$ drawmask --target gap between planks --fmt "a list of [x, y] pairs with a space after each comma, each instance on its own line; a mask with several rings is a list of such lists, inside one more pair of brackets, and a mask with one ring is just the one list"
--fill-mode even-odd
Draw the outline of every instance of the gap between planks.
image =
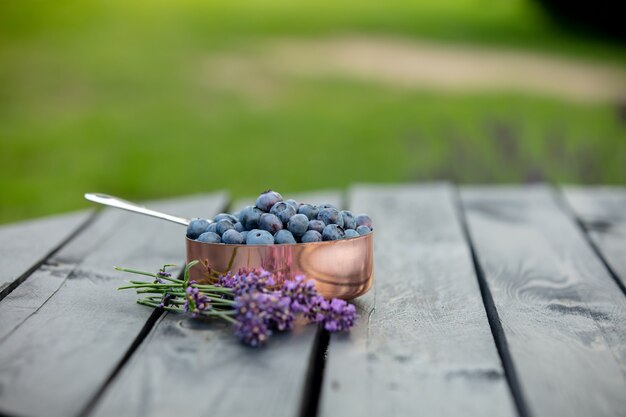
[[[63, 238], [48, 251], [44, 255], [41, 259], [35, 261], [32, 266], [27, 269], [17, 277], [10, 283], [0, 290], [0, 302], [26, 280], [60, 250], [93, 222], [99, 214], [100, 209], [93, 209], [84, 214], [86, 218], [76, 226], [76, 228]], [[66, 216], [67, 215], [59, 216], [59, 218]], [[75, 215], [80, 216], [80, 212]], [[55, 220], [54, 218], [49, 220]]]
[[[626, 256], [626, 237], [623, 233], [619, 242], [613, 242], [622, 249], [610, 248], [610, 243], [603, 243], [602, 236], [611, 232], [603, 229], [610, 229], [614, 223], [626, 224], [620, 217], [620, 213], [611, 212], [615, 205], [611, 205], [602, 212], [598, 213], [597, 207], [584, 207], [595, 201], [595, 204], [606, 203], [606, 195], [596, 196], [597, 193], [609, 193], [613, 191], [615, 199], [619, 199], [620, 207], [617, 209], [621, 212], [626, 212], [626, 193], [623, 189], [615, 190], [608, 190], [603, 187], [592, 187], [580, 188], [570, 187], [555, 189], [555, 195], [558, 203], [577, 225], [589, 245], [604, 265], [610, 275], [620, 289], [623, 295], [626, 296], [626, 275], [623, 267], [618, 273], [619, 262], [624, 262], [622, 258]], [[597, 211], [593, 213], [585, 213], [585, 209]], [[612, 253], [609, 249], [613, 249]]]
[[515, 367], [499, 315], [490, 290], [485, 278], [484, 272], [478, 260], [472, 239], [470, 234], [460, 193], [457, 187], [455, 187], [455, 202], [457, 210], [457, 214], [466, 240], [469, 248], [484, 307], [493, 338], [503, 367], [506, 379], [519, 417], [530, 417], [530, 414]]

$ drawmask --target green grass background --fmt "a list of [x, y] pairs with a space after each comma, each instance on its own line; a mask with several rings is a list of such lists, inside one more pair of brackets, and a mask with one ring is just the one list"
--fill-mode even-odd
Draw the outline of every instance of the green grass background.
[[279, 91], [262, 101], [242, 91], [227, 90], [201, 76], [202, 61], [216, 52], [255, 47], [270, 37], [316, 37], [355, 33], [378, 34], [431, 39], [501, 48], [523, 49], [604, 61], [626, 67], [624, 47], [554, 26], [529, 0], [376, 1], [321, 1], [291, 2], [278, 0], [214, 2], [188, 1], [119, 1], [3, 2], [0, 14], [0, 223], [83, 207], [82, 192], [101, 191], [136, 200], [226, 189], [235, 196], [255, 194], [269, 187], [285, 193], [319, 188], [342, 187], [361, 181], [390, 182], [446, 179], [462, 182], [514, 182], [537, 181], [623, 184], [626, 179], [626, 126], [615, 103], [597, 104], [572, 103], [543, 96], [508, 92], [457, 94], [428, 90], [404, 90], [342, 78], [282, 78]]

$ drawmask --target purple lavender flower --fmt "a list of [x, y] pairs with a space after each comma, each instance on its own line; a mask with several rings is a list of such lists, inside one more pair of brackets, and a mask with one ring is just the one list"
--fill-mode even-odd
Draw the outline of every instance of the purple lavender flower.
[[185, 302], [183, 306], [184, 311], [192, 314], [192, 317], [196, 318], [200, 316], [201, 313], [210, 309], [211, 309], [211, 301], [209, 297], [201, 293], [198, 288], [189, 285], [186, 290], [186, 294], [187, 294]]
[[271, 290], [276, 285], [271, 273], [261, 268], [257, 269], [249, 270], [242, 269], [237, 274], [233, 275], [229, 273], [219, 278], [218, 285], [233, 289], [233, 291], [236, 296], [255, 291], [266, 292]]
[[353, 304], [349, 304], [344, 300], [335, 298], [330, 301], [325, 300], [322, 296], [317, 296], [312, 301], [312, 305], [308, 313], [305, 314], [310, 321], [323, 324], [325, 329], [330, 332], [334, 332], [347, 330], [355, 324], [356, 318], [356, 310]]
[[220, 275], [218, 279], [218, 281], [216, 285], [219, 286], [227, 288], [233, 288], [236, 284], [238, 282], [239, 278], [238, 274], [233, 274], [233, 273], [229, 271], [224, 275]]
[[294, 280], [288, 280], [284, 282], [282, 289], [283, 294], [291, 299], [291, 309], [296, 313], [308, 314], [319, 296], [313, 280], [307, 280], [304, 275], [297, 275]]
[[158, 306], [159, 308], [163, 308], [164, 306], [168, 304], [168, 303], [171, 298], [171, 294], [167, 293], [166, 293], [163, 298], [162, 300]]
[[326, 316], [326, 312], [330, 307], [329, 302], [325, 300], [322, 296], [318, 295], [312, 298], [310, 304], [309, 310], [305, 313], [305, 317], [312, 322], [317, 323], [322, 323]]
[[156, 274], [155, 284], [156, 283], [165, 283], [165, 280], [161, 279], [171, 277], [171, 273], [167, 273], [165, 269], [167, 267], [173, 265], [164, 265]]
[[283, 293], [279, 291], [275, 291], [269, 294], [265, 294], [267, 298], [266, 301], [269, 305], [268, 309], [271, 315], [270, 320], [269, 318], [271, 328], [281, 331], [289, 330], [293, 327], [294, 313], [291, 308], [292, 302], [291, 298], [283, 295]]
[[347, 330], [353, 326], [356, 320], [356, 310], [353, 304], [348, 304], [345, 300], [334, 298], [328, 303], [328, 307], [325, 312], [324, 327], [328, 332], [334, 332]]
[[255, 347], [265, 342], [271, 334], [269, 326], [269, 317], [271, 314], [267, 308], [268, 306], [264, 299], [265, 294], [259, 292], [243, 293], [235, 298], [235, 310], [237, 311], [235, 329], [235, 335], [244, 343]]
[[294, 315], [291, 309], [291, 299], [285, 296], [279, 291], [275, 291], [268, 293], [257, 291], [245, 292], [235, 298], [235, 309], [237, 312], [236, 318], [235, 333], [243, 342], [252, 346], [257, 346], [266, 341], [268, 337], [272, 334], [272, 330], [284, 331], [293, 328]]

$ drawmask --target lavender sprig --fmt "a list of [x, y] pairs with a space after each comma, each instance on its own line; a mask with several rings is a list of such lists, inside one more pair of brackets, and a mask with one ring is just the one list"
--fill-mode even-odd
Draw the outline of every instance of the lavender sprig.
[[189, 279], [189, 269], [199, 262], [193, 261], [185, 266], [182, 279], [173, 278], [165, 269], [176, 265], [169, 264], [165, 265], [155, 273], [126, 268], [114, 268], [117, 270], [152, 277], [154, 281], [129, 281], [129, 285], [122, 286], [117, 289], [133, 289], [138, 293], [146, 296], [137, 300], [139, 304], [172, 312], [189, 314], [193, 318], [220, 318], [234, 324], [235, 334], [242, 342], [251, 346], [258, 346], [266, 342], [273, 332], [290, 331], [297, 316], [302, 315], [311, 322], [320, 323], [326, 331], [332, 332], [347, 330], [355, 324], [356, 312], [354, 306], [340, 299], [325, 300], [317, 291], [313, 281], [302, 275], [278, 284], [273, 275], [264, 269], [241, 270], [236, 273], [228, 273], [210, 277], [212, 283], [201, 284]]

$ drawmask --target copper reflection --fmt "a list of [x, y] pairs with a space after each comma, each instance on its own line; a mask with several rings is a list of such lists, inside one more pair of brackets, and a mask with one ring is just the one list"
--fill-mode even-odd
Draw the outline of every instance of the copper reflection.
[[197, 260], [201, 262], [190, 269], [190, 277], [200, 282], [209, 280], [209, 271], [237, 271], [241, 268], [254, 268], [261, 267], [275, 274], [278, 280], [290, 279], [300, 273], [315, 281], [317, 289], [326, 298], [338, 297], [344, 299], [350, 299], [366, 293], [372, 285], [373, 278], [373, 232], [361, 237], [335, 241], [299, 244], [267, 245], [238, 245], [212, 244], [186, 239], [187, 261]]

